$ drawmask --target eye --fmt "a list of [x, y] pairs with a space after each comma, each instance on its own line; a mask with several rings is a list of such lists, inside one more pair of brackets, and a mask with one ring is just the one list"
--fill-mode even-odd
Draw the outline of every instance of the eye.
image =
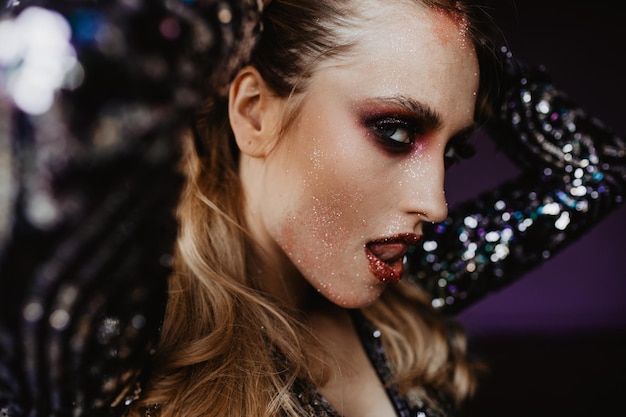
[[450, 167], [463, 159], [467, 159], [471, 157], [475, 154], [476, 150], [474, 146], [468, 143], [466, 139], [460, 140], [451, 140], [447, 145], [444, 154], [445, 165], [446, 169], [450, 168]]
[[380, 136], [387, 139], [401, 143], [408, 144], [412, 143], [414, 137], [409, 131], [406, 125], [402, 123], [382, 123], [376, 126], [377, 131]]
[[390, 152], [397, 153], [407, 152], [411, 150], [418, 136], [423, 132], [418, 128], [419, 124], [412, 120], [399, 117], [385, 117], [379, 119], [373, 120], [366, 123], [380, 145]]

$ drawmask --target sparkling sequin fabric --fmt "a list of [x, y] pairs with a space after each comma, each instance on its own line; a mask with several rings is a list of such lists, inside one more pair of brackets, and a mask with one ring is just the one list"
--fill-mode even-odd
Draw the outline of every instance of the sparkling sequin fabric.
[[248, 56], [258, 31], [259, 7], [256, 0], [228, 1], [42, 0], [0, 1], [0, 316], [0, 416], [95, 416], [108, 413], [109, 406], [120, 407], [132, 400], [148, 371], [166, 301], [166, 285], [176, 227], [174, 210], [183, 180], [176, 170], [179, 159], [179, 133], [192, 111], [206, 95], [223, 93], [223, 86]]
[[[165, 302], [165, 290], [176, 226], [173, 213], [182, 181], [176, 169], [180, 149], [175, 139], [201, 98], [210, 94], [220, 94], [232, 74], [246, 60], [259, 29], [259, 6], [255, 0], [109, 0], [0, 0], [0, 297], [0, 413], [4, 416], [91, 416], [120, 414], [125, 404], [133, 400], [149, 370]], [[489, 292], [511, 282], [579, 237], [622, 201], [625, 186], [624, 141], [568, 100], [540, 69], [521, 66], [508, 54], [509, 97], [501, 119], [490, 127], [494, 139], [527, 174], [452, 210], [449, 219], [433, 228], [425, 244], [408, 258], [410, 279], [433, 293], [433, 306], [454, 313]], [[364, 326], [363, 344], [382, 378], [389, 371], [374, 330]], [[314, 388], [305, 384], [301, 397], [315, 416], [337, 416]], [[438, 416], [416, 400], [410, 406], [391, 391], [390, 397], [402, 415]]]

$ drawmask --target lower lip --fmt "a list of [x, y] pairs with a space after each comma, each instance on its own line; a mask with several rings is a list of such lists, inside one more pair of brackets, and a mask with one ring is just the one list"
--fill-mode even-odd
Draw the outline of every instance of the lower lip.
[[370, 250], [366, 248], [366, 255], [369, 267], [370, 270], [380, 283], [385, 284], [395, 284], [401, 280], [403, 273], [403, 263], [402, 258], [392, 264], [389, 264], [383, 261], [373, 254]]

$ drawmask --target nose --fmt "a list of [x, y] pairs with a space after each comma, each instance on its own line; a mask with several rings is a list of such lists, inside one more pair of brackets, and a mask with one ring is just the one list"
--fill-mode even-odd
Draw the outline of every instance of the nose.
[[417, 221], [438, 222], [444, 221], [448, 213], [448, 208], [444, 190], [445, 169], [443, 157], [433, 155], [430, 157], [422, 157], [411, 162], [406, 168], [406, 175], [401, 187], [401, 195], [400, 210], [407, 214], [413, 215]]

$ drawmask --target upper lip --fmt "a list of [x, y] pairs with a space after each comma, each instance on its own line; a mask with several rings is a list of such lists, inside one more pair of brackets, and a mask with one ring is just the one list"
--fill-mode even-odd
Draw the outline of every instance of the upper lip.
[[404, 233], [386, 237], [368, 242], [366, 246], [371, 253], [382, 261], [389, 264], [393, 263], [403, 258], [410, 246], [417, 244], [421, 238], [421, 236], [414, 233]]

